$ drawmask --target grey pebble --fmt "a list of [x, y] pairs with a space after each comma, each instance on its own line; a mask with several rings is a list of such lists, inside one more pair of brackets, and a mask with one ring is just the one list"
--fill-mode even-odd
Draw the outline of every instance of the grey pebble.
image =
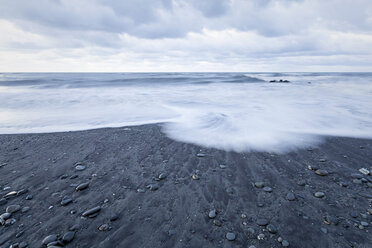
[[21, 211], [23, 213], [25, 213], [29, 211], [30, 209], [30, 207], [26, 206], [22, 208]]
[[27, 195], [25, 199], [28, 200], [32, 200], [33, 199], [33, 195], [29, 194], [30, 195]]
[[328, 233], [328, 230], [326, 228], [322, 227], [320, 228], [323, 233], [326, 234]]
[[297, 184], [300, 186], [305, 186], [306, 185], [306, 181], [301, 179], [297, 181]]
[[86, 217], [90, 217], [95, 214], [99, 212], [101, 209], [101, 207], [100, 206], [96, 206], [96, 207], [89, 209], [84, 212], [83, 212], [82, 216]]
[[0, 206], [5, 205], [7, 202], [8, 201], [4, 198], [1, 198], [0, 201]]
[[273, 224], [268, 224], [266, 227], [266, 228], [269, 232], [273, 234], [277, 233], [278, 230], [277, 229]]
[[71, 231], [76, 231], [80, 229], [80, 228], [79, 224], [75, 224], [68, 229]]
[[151, 191], [155, 191], [159, 189], [159, 185], [157, 184], [149, 184], [151, 185], [147, 185], [146, 188], [150, 189]]
[[161, 173], [160, 175], [159, 173], [158, 179], [161, 180], [165, 179], [167, 177], [166, 173]]
[[321, 169], [319, 169], [315, 171], [316, 174], [320, 176], [327, 176], [329, 174], [328, 171]]
[[274, 190], [270, 187], [267, 187], [267, 186], [263, 188], [263, 192], [264, 191], [269, 193], [273, 191]]
[[10, 205], [6, 208], [6, 212], [9, 213], [14, 213], [20, 210], [21, 209], [20, 205]]
[[203, 153], [199, 153], [195, 156], [200, 157], [204, 157], [207, 156]]
[[78, 165], [74, 168], [78, 171], [82, 171], [86, 169], [87, 168], [83, 165]]
[[23, 241], [23, 243], [22, 241], [19, 245], [19, 248], [26, 248], [28, 245], [28, 243]]
[[119, 220], [119, 216], [116, 214], [112, 214], [110, 217], [110, 221], [112, 222], [117, 220], [118, 218]]
[[292, 192], [288, 192], [290, 193], [287, 193], [286, 198], [288, 201], [293, 201], [297, 198], [295, 196]]
[[69, 243], [73, 240], [75, 236], [75, 232], [70, 231], [66, 233], [65, 233], [62, 238], [62, 241], [65, 243]]
[[218, 220], [213, 220], [213, 224], [216, 226], [220, 227], [222, 225], [220, 221]]
[[42, 244], [46, 245], [57, 240], [57, 235], [53, 234], [51, 235], [50, 235], [44, 238], [42, 242]]
[[264, 218], [260, 219], [257, 219], [256, 224], [260, 226], [266, 226], [268, 224], [268, 220], [266, 219], [262, 219]]
[[236, 235], [234, 233], [230, 232], [229, 231], [226, 235], [226, 239], [230, 241], [234, 241], [236, 239]]
[[84, 182], [86, 183], [83, 183], [79, 185], [76, 187], [76, 191], [80, 191], [85, 189], [89, 187], [89, 182]]
[[28, 192], [28, 189], [22, 189], [17, 192], [17, 196], [24, 194]]
[[322, 192], [317, 192], [313, 195], [318, 198], [322, 198], [326, 195]]
[[107, 224], [103, 224], [99, 226], [98, 230], [102, 231], [106, 231], [110, 229], [110, 226]]
[[73, 201], [69, 196], [64, 196], [64, 198], [62, 199], [60, 204], [63, 206], [65, 206], [69, 204]]
[[254, 184], [256, 188], [263, 188], [264, 186], [264, 182], [255, 182]]
[[355, 184], [362, 184], [362, 181], [359, 179], [353, 179], [352, 183], [353, 182]]
[[289, 242], [287, 240], [283, 240], [282, 242], [282, 246], [285, 247], [289, 247]]
[[363, 221], [361, 221], [360, 224], [364, 227], [368, 227], [369, 225], [367, 222]]
[[212, 210], [208, 213], [208, 217], [212, 219], [216, 217], [216, 210]]

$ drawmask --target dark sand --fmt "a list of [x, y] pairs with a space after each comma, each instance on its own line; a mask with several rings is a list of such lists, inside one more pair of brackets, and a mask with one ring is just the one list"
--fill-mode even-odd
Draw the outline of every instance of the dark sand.
[[[0, 227], [0, 247], [7, 247], [15, 243], [27, 242], [29, 247], [42, 247], [42, 241], [47, 235], [56, 234], [61, 238], [73, 225], [78, 224], [74, 239], [65, 247], [248, 247], [252, 245], [258, 247], [283, 247], [277, 240], [281, 237], [289, 242], [290, 247], [372, 247], [371, 216], [368, 211], [371, 207], [372, 188], [370, 184], [372, 177], [363, 175], [364, 182], [353, 183], [353, 174], [363, 167], [370, 170], [372, 165], [372, 140], [344, 138], [330, 138], [322, 145], [312, 150], [301, 150], [282, 155], [259, 152], [242, 153], [228, 152], [173, 141], [162, 134], [160, 125], [147, 125], [127, 128], [104, 129], [76, 132], [42, 134], [0, 135], [0, 177], [1, 197], [11, 191], [27, 189], [27, 193], [11, 197], [0, 208], [0, 214], [5, 213], [7, 206], [16, 204], [31, 207], [28, 212], [19, 211], [11, 215], [17, 222]], [[257, 219], [265, 219], [276, 227], [278, 233], [270, 234], [264, 227], [256, 224]], [[82, 213], [86, 210], [97, 206], [103, 208], [95, 218], [83, 218]], [[326, 176], [317, 176], [307, 165], [323, 168], [330, 173]], [[252, 185], [260, 180], [273, 189], [271, 194]], [[76, 184], [91, 182], [87, 189], [75, 192]], [[61, 199], [67, 195], [74, 201], [66, 206], [60, 206]], [[76, 172], [74, 164], [80, 161], [87, 169]], [[236, 233], [236, 239], [230, 242], [225, 237], [227, 232]], [[292, 192], [297, 196], [295, 201], [286, 200], [286, 194]], [[215, 208], [217, 212], [215, 219], [210, 219], [207, 214]], [[150, 184], [158, 184], [158, 190], [152, 191], [145, 187]], [[316, 191], [325, 192], [325, 197], [321, 199], [314, 197]], [[167, 177], [159, 181], [153, 180], [161, 173], [166, 173]], [[101, 231], [97, 228], [107, 223], [110, 230]], [[359, 227], [362, 220], [370, 225], [363, 229]], [[120, 217], [115, 221], [109, 221], [113, 213]], [[299, 179], [305, 180], [306, 186], [297, 185]], [[263, 241], [256, 238], [261, 232], [265, 235]], [[201, 180], [192, 180], [192, 174], [197, 174]], [[213, 220], [218, 220], [222, 226], [215, 226]], [[199, 152], [206, 153], [205, 157], [196, 156]], [[330, 226], [323, 220], [327, 216], [330, 221]], [[327, 228], [327, 233], [322, 233], [321, 228]], [[34, 198], [25, 200], [30, 193]], [[73, 175], [79, 175], [74, 179], [69, 179]], [[220, 168], [221, 163], [227, 168]], [[143, 188], [143, 193], [136, 191]], [[16, 237], [23, 230], [23, 235]]]

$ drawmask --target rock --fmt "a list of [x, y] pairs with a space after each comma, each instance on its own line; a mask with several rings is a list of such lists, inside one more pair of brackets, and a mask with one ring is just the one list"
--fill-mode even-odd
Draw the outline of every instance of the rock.
[[78, 178], [78, 175], [76, 174], [71, 176], [70, 175], [70, 179], [74, 179]]
[[7, 203], [7, 199], [3, 198], [1, 198], [0, 201], [0, 206], [5, 205]]
[[289, 247], [289, 242], [286, 240], [284, 240], [281, 242], [283, 247]]
[[103, 224], [99, 226], [98, 229], [100, 231], [106, 231], [110, 229], [110, 226], [107, 224]]
[[30, 209], [30, 207], [26, 206], [22, 208], [21, 211], [23, 213], [25, 213], [29, 211]]
[[359, 213], [355, 211], [351, 211], [353, 212], [350, 212], [350, 216], [353, 218], [357, 218], [359, 215]]
[[69, 196], [64, 196], [64, 198], [62, 199], [60, 204], [63, 206], [65, 206], [69, 204], [73, 201]]
[[85, 211], [86, 212], [83, 212], [82, 216], [87, 217], [89, 217], [97, 213], [101, 210], [101, 207], [100, 206], [96, 206], [96, 207], [90, 209]]
[[320, 176], [327, 176], [329, 174], [328, 171], [321, 169], [319, 169], [315, 171], [316, 174]]
[[314, 170], [315, 171], [319, 169], [319, 166], [317, 165], [309, 165], [307, 166], [309, 170]]
[[200, 157], [204, 157], [207, 156], [203, 153], [199, 153], [195, 156]]
[[359, 173], [360, 172], [365, 175], [369, 175], [370, 173], [370, 171], [364, 168], [360, 168], [362, 169], [359, 169]]
[[218, 166], [222, 169], [223, 169], [227, 168], [227, 166], [222, 164], [221, 164]]
[[120, 218], [119, 217], [117, 214], [113, 213], [112, 215], [111, 213], [110, 220], [111, 222], [115, 221]]
[[5, 221], [5, 226], [13, 225], [16, 221], [16, 219], [12, 218], [9, 219]]
[[338, 225], [340, 221], [338, 218], [327, 215], [327, 216], [324, 217], [324, 223], [328, 224], [329, 225], [333, 224], [334, 225]]
[[79, 224], [75, 224], [69, 228], [69, 231], [78, 231], [80, 228]]
[[20, 243], [18, 247], [21, 248], [26, 248], [28, 245], [28, 243], [23, 241], [23, 242]]
[[176, 233], [177, 232], [173, 229], [171, 229], [168, 231], [168, 235], [171, 236], [175, 235]]
[[68, 175], [66, 174], [62, 175], [60, 177], [61, 180], [67, 179]]
[[30, 195], [27, 195], [25, 199], [28, 200], [32, 200], [33, 199], [33, 195], [29, 194]]
[[326, 234], [328, 233], [328, 230], [326, 228], [322, 227], [320, 228], [323, 233]]
[[243, 219], [247, 218], [246, 214], [241, 214], [241, 218]]
[[361, 221], [360, 224], [364, 227], [368, 227], [369, 225], [367, 222], [363, 221]]
[[24, 194], [28, 192], [28, 189], [22, 189], [17, 192], [17, 196]]
[[14, 213], [20, 210], [21, 209], [20, 205], [10, 205], [6, 208], [6, 212], [9, 213]]
[[362, 181], [359, 179], [353, 179], [353, 183], [356, 184], [362, 184]]
[[258, 240], [263, 240], [265, 237], [265, 235], [261, 233], [261, 235], [260, 233], [257, 237]]
[[208, 217], [212, 219], [216, 217], [216, 210], [212, 210], [208, 213]]
[[157, 184], [151, 184], [146, 186], [149, 190], [154, 191], [158, 190], [159, 189], [159, 185]]
[[292, 192], [288, 192], [290, 193], [287, 193], [286, 198], [288, 201], [293, 201], [297, 198], [295, 196]]
[[138, 191], [136, 192], [141, 193], [145, 193], [145, 190], [140, 188], [136, 190]]
[[268, 224], [268, 220], [266, 219], [257, 219], [256, 223], [258, 224], [256, 225], [262, 226], [266, 226]]
[[83, 165], [78, 165], [74, 168], [78, 171], [82, 171], [86, 169], [87, 168]]
[[17, 192], [16, 191], [12, 191], [8, 193], [3, 197], [6, 199], [7, 199], [17, 196]]
[[270, 187], [267, 187], [267, 186], [263, 188], [263, 192], [264, 191], [269, 193], [273, 191], [274, 190]]
[[220, 227], [222, 225], [220, 221], [218, 220], [213, 220], [213, 224], [216, 226]]
[[326, 162], [326, 159], [325, 158], [321, 158], [320, 157], [319, 162]]
[[0, 218], [4, 220], [6, 220], [10, 218], [11, 217], [11, 213], [4, 213], [0, 215]]
[[16, 238], [17, 238], [21, 237], [24, 233], [24, 231], [20, 231], [16, 234]]
[[62, 241], [65, 243], [69, 243], [74, 239], [75, 233], [75, 232], [70, 231], [66, 233], [65, 233], [62, 238]]
[[352, 178], [359, 179], [363, 178], [363, 175], [359, 173], [352, 173], [351, 176]]
[[264, 186], [264, 182], [255, 182], [254, 184], [256, 188], [263, 188]]
[[277, 233], [277, 228], [272, 224], [268, 224], [266, 227], [266, 228], [269, 232], [273, 234]]
[[80, 191], [85, 189], [89, 187], [89, 182], [84, 182], [86, 183], [83, 183], [79, 185], [76, 187], [76, 191]]
[[160, 175], [159, 173], [158, 179], [161, 180], [165, 179], [167, 177], [166, 173], [161, 173]]
[[51, 235], [50, 235], [44, 238], [42, 242], [42, 244], [46, 245], [52, 242], [57, 241], [58, 238], [57, 235], [53, 234]]
[[306, 185], [306, 181], [301, 179], [297, 181], [297, 184], [300, 186], [305, 186]]
[[252, 245], [247, 248], [256, 248], [256, 246]]
[[372, 199], [372, 195], [367, 193], [359, 192], [358, 195], [363, 197], [366, 198]]
[[236, 239], [236, 235], [234, 233], [230, 232], [229, 231], [226, 235], [226, 239], [230, 241], [234, 241]]
[[326, 195], [322, 192], [317, 192], [313, 195], [318, 198], [322, 198]]
[[367, 210], [368, 214], [372, 215], [372, 209], [370, 208], [368, 209]]
[[198, 175], [194, 174], [192, 176], [193, 181], [194, 180], [199, 180], [200, 179]]

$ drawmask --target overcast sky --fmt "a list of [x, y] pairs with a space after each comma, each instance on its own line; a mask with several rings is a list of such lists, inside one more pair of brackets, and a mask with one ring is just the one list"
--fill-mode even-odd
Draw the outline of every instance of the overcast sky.
[[372, 0], [120, 0], [0, 0], [0, 71], [174, 71], [372, 71]]

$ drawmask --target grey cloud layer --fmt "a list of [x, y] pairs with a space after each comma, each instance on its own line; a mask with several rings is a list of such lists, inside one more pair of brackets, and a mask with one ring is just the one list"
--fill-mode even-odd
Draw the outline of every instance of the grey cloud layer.
[[[154, 58], [162, 56], [196, 59], [212, 62], [226, 58], [246, 61], [252, 58], [296, 56], [307, 58], [306, 56], [361, 56], [358, 61], [362, 63], [371, 63], [372, 29], [372, 0], [364, 0], [217, 0], [127, 0], [123, 1], [105, 0], [53, 0], [0, 0], [0, 21], [5, 21], [5, 25], [13, 34], [0, 40], [0, 49], [44, 51], [46, 49], [56, 49], [55, 53], [73, 57], [75, 51], [68, 54], [64, 49], [85, 49], [88, 54], [92, 47], [99, 47], [103, 49], [95, 52], [103, 56], [118, 53], [129, 53], [138, 58]], [[348, 61], [340, 61], [342, 65]]]

